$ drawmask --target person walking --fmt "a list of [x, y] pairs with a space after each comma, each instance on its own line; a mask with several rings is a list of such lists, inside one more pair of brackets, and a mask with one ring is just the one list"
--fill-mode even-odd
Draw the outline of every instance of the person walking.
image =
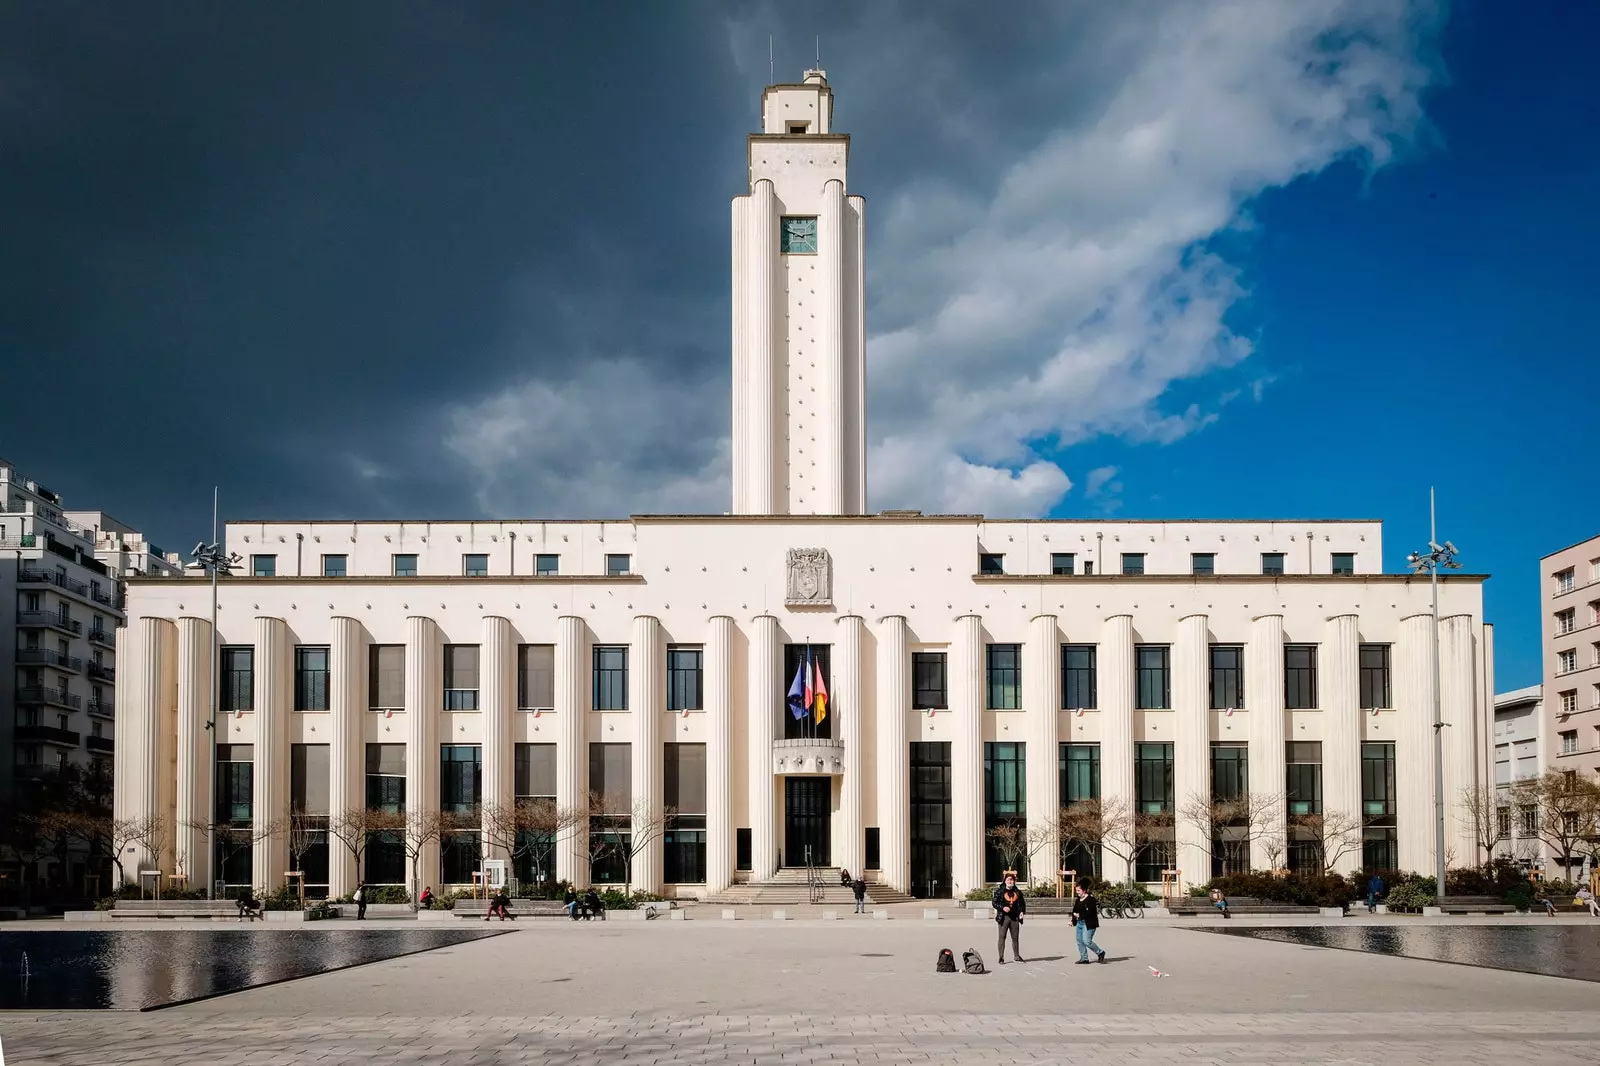
[[1106, 962], [1106, 953], [1095, 943], [1094, 936], [1099, 925], [1098, 904], [1094, 897], [1083, 884], [1079, 883], [1075, 890], [1077, 898], [1072, 910], [1072, 919], [1075, 929], [1076, 944], [1080, 957], [1077, 964], [1089, 964], [1088, 952], [1092, 951], [1096, 954], [1098, 963]]
[[1007, 872], [1004, 882], [995, 890], [991, 902], [998, 928], [998, 955], [1000, 964], [1005, 964], [1005, 946], [1008, 933], [1011, 939], [1014, 958], [1018, 963], [1026, 961], [1020, 953], [1020, 929], [1026, 909], [1026, 898], [1017, 886], [1015, 873]]
[[364, 882], [359, 882], [353, 895], [353, 899], [357, 907], [357, 920], [364, 920], [365, 914], [367, 907], [367, 894]]
[[858, 875], [850, 885], [855, 899], [855, 914], [866, 914], [866, 884], [863, 878]]
[[1370, 913], [1375, 913], [1377, 902], [1384, 894], [1385, 890], [1384, 883], [1380, 875], [1374, 871], [1367, 884], [1367, 906]]

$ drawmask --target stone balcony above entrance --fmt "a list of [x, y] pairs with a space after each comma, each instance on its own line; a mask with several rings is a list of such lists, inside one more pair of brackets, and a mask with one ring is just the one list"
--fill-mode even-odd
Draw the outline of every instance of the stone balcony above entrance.
[[777, 739], [773, 745], [773, 772], [778, 775], [797, 774], [814, 774], [839, 775], [843, 773], [844, 747], [841, 740], [823, 738]]

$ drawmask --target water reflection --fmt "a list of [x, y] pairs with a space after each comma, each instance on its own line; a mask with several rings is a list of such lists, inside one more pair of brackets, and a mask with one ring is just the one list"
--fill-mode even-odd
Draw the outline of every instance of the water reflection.
[[1593, 925], [1547, 925], [1465, 926], [1461, 925], [1268, 927], [1209, 928], [1197, 931], [1311, 946], [1335, 948], [1600, 982], [1600, 922]]
[[148, 1009], [480, 939], [499, 930], [411, 929], [302, 931], [232, 930], [130, 930], [79, 932], [0, 932], [0, 1010], [107, 1009], [133, 1010]]

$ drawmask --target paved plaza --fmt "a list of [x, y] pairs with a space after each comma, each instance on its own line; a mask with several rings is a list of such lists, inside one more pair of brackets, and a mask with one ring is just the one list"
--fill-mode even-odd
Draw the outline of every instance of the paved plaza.
[[[1040, 920], [1025, 929], [1026, 964], [994, 967], [994, 927], [987, 922], [698, 922], [517, 923], [513, 934], [148, 1013], [98, 1012], [0, 1015], [6, 1064], [386, 1062], [390, 1063], [970, 1063], [1137, 1062], [1474, 1063], [1594, 1061], [1600, 1044], [1600, 986], [1587, 982], [1205, 934], [1160, 922], [1108, 922], [1101, 933], [1108, 964], [1075, 967], [1070, 925]], [[935, 974], [934, 955], [943, 947], [979, 949], [995, 972], [986, 976]]]

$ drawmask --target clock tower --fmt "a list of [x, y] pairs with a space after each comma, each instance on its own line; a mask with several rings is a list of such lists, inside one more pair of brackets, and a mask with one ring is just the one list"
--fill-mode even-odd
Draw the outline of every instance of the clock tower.
[[762, 132], [748, 136], [749, 192], [732, 201], [732, 451], [733, 511], [739, 514], [861, 514], [865, 512], [864, 199], [846, 193], [849, 137], [832, 131], [833, 98], [823, 70], [808, 70], [800, 83], [768, 86], [762, 96]]

